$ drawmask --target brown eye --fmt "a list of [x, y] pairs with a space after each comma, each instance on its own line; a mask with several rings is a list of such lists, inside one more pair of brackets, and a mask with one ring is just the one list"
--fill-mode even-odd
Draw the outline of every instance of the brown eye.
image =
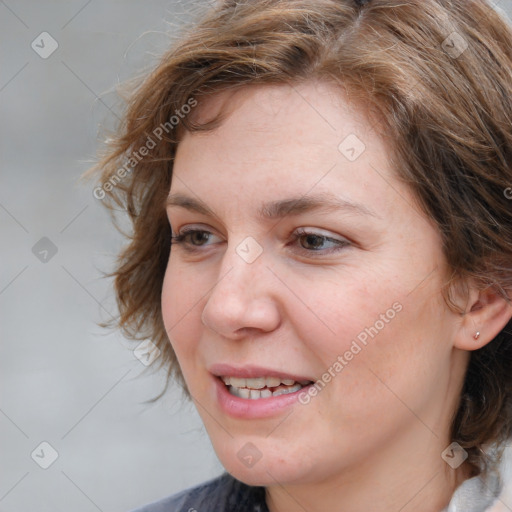
[[[299, 241], [299, 250], [310, 255], [315, 252], [317, 253], [326, 254], [343, 249], [351, 243], [345, 239], [337, 239], [315, 232], [308, 231], [303, 228], [301, 228], [294, 233], [293, 237], [295, 242]], [[322, 247], [323, 245], [327, 245], [327, 247]]]
[[208, 233], [204, 231], [193, 231], [189, 233], [191, 242], [194, 245], [202, 245], [202, 242], [208, 241], [209, 237], [209, 233]]
[[206, 244], [202, 243], [208, 241], [212, 234], [208, 231], [204, 230], [192, 229], [183, 230], [183, 231], [177, 235], [171, 236], [171, 245], [177, 244], [181, 244], [185, 246], [200, 247]]
[[[298, 238], [301, 238], [305, 243], [302, 248], [309, 249], [315, 249], [322, 248], [319, 246], [321, 246], [323, 242], [326, 237], [321, 236], [312, 234], [304, 234], [306, 235], [302, 235]], [[310, 246], [308, 247], [305, 246]]]

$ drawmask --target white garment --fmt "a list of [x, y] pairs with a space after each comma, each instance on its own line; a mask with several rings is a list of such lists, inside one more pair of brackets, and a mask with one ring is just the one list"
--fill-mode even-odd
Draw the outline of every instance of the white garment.
[[498, 474], [493, 474], [485, 481], [478, 477], [474, 477], [463, 482], [456, 490], [449, 505], [441, 512], [493, 512], [494, 506], [498, 501], [502, 490], [502, 484]]

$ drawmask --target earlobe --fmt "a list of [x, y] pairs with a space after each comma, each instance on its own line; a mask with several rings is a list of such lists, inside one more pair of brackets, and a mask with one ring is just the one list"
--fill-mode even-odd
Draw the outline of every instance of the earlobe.
[[471, 351], [481, 348], [493, 340], [505, 327], [512, 317], [512, 302], [504, 297], [496, 290], [491, 287], [484, 290], [471, 289], [467, 306], [466, 311], [463, 315], [462, 320], [454, 341], [454, 346], [460, 349]]

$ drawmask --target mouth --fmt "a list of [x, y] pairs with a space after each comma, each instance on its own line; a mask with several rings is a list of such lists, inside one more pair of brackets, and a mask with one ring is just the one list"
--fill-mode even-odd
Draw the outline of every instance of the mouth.
[[307, 380], [302, 380], [298, 381], [293, 379], [271, 376], [267, 376], [248, 378], [222, 375], [217, 377], [224, 383], [230, 394], [243, 399], [258, 400], [293, 393], [313, 383], [313, 381]]
[[248, 420], [264, 419], [277, 416], [285, 413], [287, 409], [296, 405], [300, 398], [301, 393], [305, 393], [313, 384], [312, 376], [307, 374], [292, 374], [273, 368], [250, 365], [241, 366], [228, 364], [215, 364], [207, 368], [215, 384], [213, 388], [214, 399], [223, 413], [233, 418]]

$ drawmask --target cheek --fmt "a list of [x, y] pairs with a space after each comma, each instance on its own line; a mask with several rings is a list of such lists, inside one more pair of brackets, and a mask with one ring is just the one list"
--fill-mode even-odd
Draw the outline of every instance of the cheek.
[[348, 359], [364, 358], [364, 350], [371, 342], [383, 337], [402, 312], [402, 305], [396, 298], [402, 295], [396, 284], [389, 283], [374, 276], [369, 277], [353, 271], [353, 273], [334, 276], [328, 280], [319, 281], [314, 285], [304, 283], [304, 288], [296, 286], [297, 295], [303, 297], [307, 308], [298, 301], [290, 304], [293, 309], [288, 312], [297, 327], [297, 331], [304, 335], [314, 347], [314, 352], [318, 355], [325, 366], [333, 364], [337, 356], [349, 351]]
[[195, 340], [199, 339], [201, 325], [201, 310], [198, 302], [197, 289], [190, 273], [183, 272], [178, 266], [169, 264], [166, 271], [163, 283], [161, 299], [162, 316], [167, 335], [178, 359], [181, 368], [186, 373], [188, 360], [196, 347]]
[[296, 311], [289, 313], [296, 321], [297, 332], [301, 332], [316, 363], [315, 368], [323, 380], [329, 381], [325, 389], [331, 389], [334, 395], [344, 397], [343, 401], [351, 401], [356, 409], [362, 404], [362, 415], [369, 403], [382, 404], [397, 400], [387, 386], [414, 402], [417, 390], [433, 385], [446, 352], [440, 334], [444, 326], [444, 333], [449, 328], [442, 301], [432, 293], [432, 288], [423, 293], [419, 290], [410, 295], [410, 286], [395, 279], [385, 280], [374, 275], [371, 279], [356, 275], [333, 280], [328, 286], [306, 288], [300, 291], [307, 300], [310, 312], [295, 305]]
[[[432, 406], [432, 401], [438, 400], [446, 386], [446, 360], [448, 356], [444, 344], [439, 341], [439, 327], [433, 325], [432, 317], [442, 322], [440, 309], [434, 317], [427, 301], [421, 301], [422, 307], [409, 297], [397, 295], [398, 299], [392, 305], [384, 300], [383, 306], [369, 314], [356, 317], [357, 311], [352, 309], [353, 316], [345, 315], [347, 336], [341, 336], [337, 347], [332, 346], [331, 356], [329, 365], [335, 375], [328, 387], [331, 400], [339, 405], [335, 413], [336, 421], [353, 426], [353, 432], [368, 433], [367, 429], [377, 421], [385, 431], [396, 425], [413, 421], [415, 417], [412, 411], [423, 411]], [[339, 354], [342, 361], [333, 367]], [[388, 322], [380, 319], [381, 313]]]

